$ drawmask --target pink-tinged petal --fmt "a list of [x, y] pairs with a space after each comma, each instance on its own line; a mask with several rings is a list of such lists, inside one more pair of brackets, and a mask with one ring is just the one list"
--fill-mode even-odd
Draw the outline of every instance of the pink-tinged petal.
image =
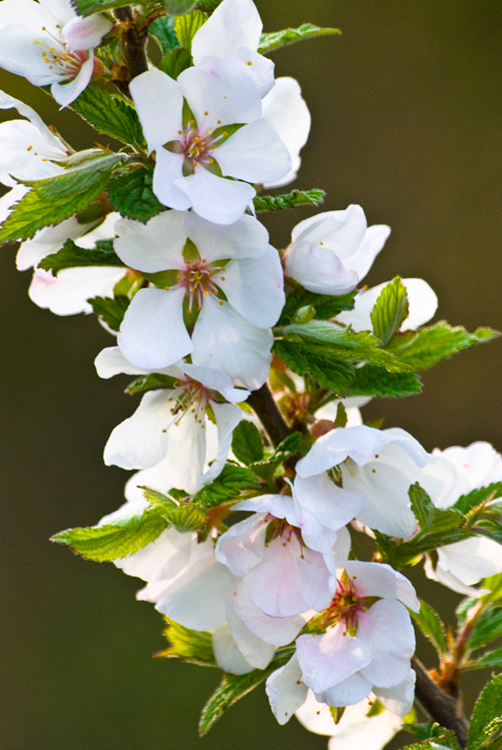
[[114, 428], [105, 447], [104, 460], [106, 465], [116, 465], [126, 469], [135, 469], [153, 466], [161, 461], [166, 455], [168, 437], [167, 431], [173, 419], [172, 411], [173, 403], [170, 390], [147, 392], [143, 397], [140, 405], [133, 415]]
[[243, 576], [254, 566], [261, 562], [265, 553], [265, 538], [267, 526], [263, 515], [253, 515], [232, 526], [223, 534], [219, 538], [216, 544], [215, 553], [217, 560], [228, 567], [235, 576]]
[[279, 180], [272, 183], [265, 183], [267, 188], [278, 187], [288, 184], [295, 179], [301, 163], [299, 152], [307, 141], [310, 129], [311, 121], [310, 113], [304, 100], [301, 95], [301, 90], [297, 81], [289, 77], [281, 77], [276, 80], [274, 86], [263, 100], [263, 117], [269, 122], [279, 135], [288, 150], [291, 160], [291, 171]]
[[193, 346], [183, 321], [183, 312], [182, 305], [185, 292], [183, 288], [167, 291], [160, 289], [141, 289], [135, 296], [126, 312], [118, 338], [118, 344], [125, 358], [136, 366], [151, 369], [169, 366], [193, 351]]
[[274, 73], [275, 65], [272, 60], [248, 48], [242, 47], [235, 55], [236, 59], [241, 61], [246, 67], [253, 77], [259, 89], [262, 98], [270, 91], [274, 84]]
[[65, 25], [62, 31], [62, 38], [69, 50], [87, 50], [98, 46], [103, 38], [113, 27], [113, 23], [102, 14], [96, 13], [85, 18], [81, 17], [75, 17]]
[[265, 669], [268, 665], [274, 654], [276, 648], [271, 644], [266, 642], [251, 632], [241, 620], [237, 616], [234, 610], [232, 602], [232, 596], [227, 603], [227, 620], [230, 631], [239, 649], [246, 659], [254, 668]]
[[156, 161], [153, 178], [152, 188], [154, 193], [160, 202], [166, 206], [179, 211], [183, 211], [191, 207], [191, 200], [174, 183], [178, 183], [183, 182], [182, 171], [184, 158], [182, 154], [173, 153], [159, 146], [156, 152]]
[[411, 669], [408, 676], [404, 682], [394, 687], [386, 688], [373, 688], [373, 694], [388, 711], [402, 718], [406, 716], [413, 707], [415, 691], [416, 675], [415, 670]]
[[275, 130], [265, 119], [262, 118], [241, 128], [227, 139], [222, 145], [217, 147], [214, 152], [214, 156], [224, 174], [254, 183], [260, 183], [277, 180], [289, 173], [291, 169], [291, 160], [287, 148]]
[[[53, 227], [47, 227], [37, 232], [33, 239], [23, 242], [20, 246], [16, 258], [16, 266], [18, 270], [25, 270], [30, 267], [37, 266], [39, 262], [49, 254], [57, 252], [62, 246], [68, 238], [76, 239], [82, 234], [87, 231], [90, 225], [80, 225], [75, 217], [70, 218]], [[22, 189], [26, 192], [26, 188], [22, 185]]]
[[269, 236], [265, 227], [254, 217], [247, 215], [243, 215], [235, 223], [224, 225], [218, 225], [203, 219], [193, 212], [187, 212], [184, 227], [187, 234], [197, 247], [201, 256], [211, 262], [221, 259], [244, 258], [257, 258], [263, 255], [269, 246], [268, 240]]
[[90, 81], [94, 70], [94, 51], [90, 48], [89, 56], [82, 65], [76, 77], [72, 80], [65, 83], [55, 82], [51, 84], [51, 93], [54, 98], [62, 108], [72, 103], [82, 92], [86, 88]]
[[285, 302], [282, 267], [278, 253], [273, 247], [269, 246], [265, 253], [259, 259], [251, 259], [231, 260], [225, 267], [224, 276], [225, 280], [219, 284], [233, 308], [252, 324], [258, 328], [267, 328], [275, 324], [280, 316]]
[[188, 375], [193, 379], [198, 381], [210, 389], [218, 391], [229, 402], [236, 403], [246, 400], [250, 394], [247, 390], [240, 388], [235, 388], [230, 377], [221, 371], [212, 368], [182, 363], [183, 373]]
[[445, 568], [437, 565], [435, 569], [428, 556], [424, 561], [424, 572], [429, 579], [435, 581], [452, 590], [465, 596], [474, 597], [479, 597], [490, 591], [485, 588], [476, 588], [462, 583], [458, 578]]
[[240, 218], [255, 195], [255, 189], [247, 183], [219, 177], [211, 173], [199, 164], [192, 175], [174, 180], [174, 186], [186, 196], [188, 203], [199, 216], [211, 222], [218, 224], [232, 224]]
[[224, 623], [213, 632], [212, 639], [213, 650], [216, 661], [219, 667], [226, 673], [242, 675], [252, 671], [254, 667], [248, 662], [239, 648], [233, 636], [230, 631], [227, 623]]
[[[0, 29], [0, 67], [10, 72], [24, 77], [32, 84], [38, 86], [48, 85], [61, 78], [57, 71], [49, 70], [49, 66], [45, 63], [41, 53], [44, 49], [39, 45], [35, 44], [36, 33], [28, 27], [18, 23], [13, 23]], [[49, 47], [53, 40], [46, 33], [46, 40]], [[5, 2], [0, 3], [0, 10]]]
[[387, 564], [356, 561], [348, 561], [344, 566], [349, 576], [357, 579], [356, 588], [358, 597], [380, 597], [386, 599], [396, 599], [413, 611], [418, 612], [420, 607], [414, 588], [407, 578]]
[[186, 213], [171, 210], [161, 213], [149, 220], [146, 224], [128, 219], [120, 219], [115, 226], [115, 231], [119, 236], [114, 242], [114, 248], [118, 256], [128, 267], [149, 273], [175, 269], [179, 270], [185, 267], [183, 252], [187, 237], [183, 225]]
[[304, 614], [288, 617], [274, 617], [267, 615], [255, 606], [249, 597], [242, 582], [237, 587], [233, 597], [233, 604], [236, 615], [247, 627], [253, 633], [261, 639], [276, 646], [283, 646], [292, 642], [304, 626], [310, 614]]
[[252, 0], [226, 0], [220, 4], [202, 27], [198, 30], [193, 39], [191, 51], [195, 65], [199, 65], [205, 57], [214, 56], [234, 57], [242, 46], [256, 50], [259, 44], [262, 27], [262, 22], [258, 12]]
[[211, 400], [210, 404], [213, 410], [216, 420], [218, 432], [218, 441], [219, 445], [216, 457], [210, 456], [209, 458], [214, 458], [209, 468], [200, 479], [199, 484], [203, 485], [213, 481], [219, 475], [223, 468], [227, 458], [232, 442], [233, 430], [241, 420], [243, 415], [241, 410], [233, 404], [220, 404]]
[[274, 672], [268, 677], [265, 688], [270, 704], [272, 710], [279, 724], [284, 726], [294, 713], [303, 703], [307, 695], [307, 688], [303, 683], [301, 679], [301, 671], [299, 667], [297, 659], [294, 655], [291, 660], [285, 665]]
[[210, 298], [206, 298], [192, 334], [193, 351], [192, 360], [194, 364], [213, 367], [227, 373], [236, 384], [242, 384], [251, 391], [262, 386], [269, 374], [271, 358], [270, 351], [273, 341], [272, 335], [268, 331], [255, 328], [243, 318], [225, 301], [222, 305]]
[[178, 81], [199, 127], [212, 130], [221, 125], [252, 122], [261, 116], [261, 99], [258, 86], [245, 65], [235, 59], [214, 57], [199, 66], [188, 68], [179, 75]]
[[502, 481], [502, 456], [487, 441], [476, 441], [466, 447], [452, 446], [441, 451], [437, 448], [433, 450], [433, 454], [444, 457], [453, 464], [458, 473], [459, 487], [453, 491], [448, 503], [441, 507], [447, 507], [455, 502], [462, 494], [466, 494], [474, 489], [489, 485], [494, 482]]
[[339, 706], [356, 705], [366, 698], [370, 692], [372, 687], [371, 683], [363, 677], [360, 672], [351, 675], [341, 682], [333, 686], [329, 689], [321, 693], [316, 694], [317, 699], [327, 703], [331, 706]]
[[[189, 534], [183, 535], [171, 529], [166, 529], [158, 538], [132, 555], [115, 560], [114, 564], [128, 575], [141, 578], [146, 581], [154, 580], [161, 569], [168, 564], [172, 576], [175, 576], [184, 569], [188, 562], [190, 554], [189, 544], [193, 545], [194, 543]], [[113, 518], [108, 521], [102, 520], [107, 523], [114, 523]]]
[[477, 583], [483, 578], [502, 572], [502, 546], [493, 540], [483, 537], [473, 537], [437, 549], [438, 557], [438, 563], [436, 569], [440, 568], [451, 573], [464, 584], [469, 586]]
[[48, 309], [56, 315], [64, 316], [92, 312], [92, 307], [87, 301], [90, 297], [101, 296], [108, 297], [112, 296], [115, 284], [124, 276], [124, 269], [117, 269], [117, 267], [84, 267], [80, 268], [69, 268], [61, 270], [56, 277], [41, 269], [36, 269], [28, 292], [31, 300], [41, 308]]
[[371, 652], [367, 645], [358, 637], [343, 634], [345, 625], [341, 624], [327, 630], [323, 635], [301, 635], [296, 640], [297, 656], [302, 673], [302, 680], [317, 694], [328, 690], [333, 686], [341, 683], [346, 679], [371, 663]]
[[354, 289], [359, 281], [358, 275], [350, 269], [346, 269], [336, 254], [329, 249], [316, 246], [306, 241], [300, 240], [292, 245], [285, 257], [285, 275], [297, 281], [306, 289], [315, 293], [337, 295], [344, 294]]
[[370, 663], [359, 670], [362, 676], [378, 687], [388, 688], [401, 684], [409, 674], [410, 661], [415, 649], [415, 636], [409, 613], [401, 603], [395, 600], [381, 599], [374, 604], [365, 612], [360, 613], [358, 617], [358, 624], [357, 637], [362, 639], [371, 651], [372, 658]]
[[129, 87], [150, 151], [158, 149], [167, 142], [178, 138], [178, 133], [182, 128], [182, 118], [183, 96], [180, 85], [160, 70], [154, 69], [135, 77], [131, 82]]

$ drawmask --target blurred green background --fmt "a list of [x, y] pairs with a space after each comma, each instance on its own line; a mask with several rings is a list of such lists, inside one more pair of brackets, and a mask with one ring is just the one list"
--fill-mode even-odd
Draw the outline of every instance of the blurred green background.
[[[232, 709], [203, 741], [196, 734], [197, 713], [219, 678], [215, 672], [150, 658], [163, 647], [161, 618], [150, 605], [133, 601], [139, 583], [108, 565], [88, 564], [47, 540], [52, 533], [71, 526], [91, 524], [121, 504], [126, 472], [102, 465], [102, 450], [111, 429], [136, 407], [116, 381], [100, 381], [94, 373], [93, 357], [112, 340], [91, 317], [58, 318], [34, 306], [26, 296], [30, 275], [15, 272], [13, 248], [2, 250], [1, 387], [2, 559], [0, 746], [1, 750], [137, 750], [172, 747], [252, 750], [259, 746], [325, 748], [326, 739], [307, 734], [294, 721], [280, 729], [269, 712], [262, 688]], [[351, 202], [363, 205], [370, 223], [390, 223], [393, 233], [366, 281], [375, 285], [396, 275], [424, 277], [441, 299], [437, 316], [472, 329], [482, 324], [502, 328], [501, 282], [502, 154], [502, 4], [488, 0], [309, 0], [256, 0], [268, 31], [307, 22], [342, 28], [343, 36], [314, 40], [273, 53], [277, 74], [297, 77], [314, 118], [310, 139], [303, 152], [304, 164], [295, 186], [327, 190], [326, 209], [343, 209]], [[425, 394], [401, 402], [375, 401], [366, 408], [365, 417], [385, 416], [385, 426], [400, 426], [410, 431], [428, 449], [486, 439], [502, 450], [500, 419], [500, 342], [465, 353], [425, 375]], [[46, 95], [14, 77], [0, 72], [0, 87], [34, 106], [76, 148], [94, 144], [93, 135], [74, 114], [58, 110]], [[285, 246], [292, 226], [312, 212], [299, 210], [267, 218], [273, 244]], [[430, 599], [451, 622], [451, 610], [458, 597], [430, 583]], [[468, 703], [481, 685], [477, 673], [468, 686]], [[421, 643], [421, 655], [433, 667], [432, 652]]]

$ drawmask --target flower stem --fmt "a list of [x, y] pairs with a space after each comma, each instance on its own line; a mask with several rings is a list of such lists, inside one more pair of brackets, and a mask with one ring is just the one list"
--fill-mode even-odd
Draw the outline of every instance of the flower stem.
[[124, 77], [114, 82], [123, 93], [129, 96], [128, 86], [132, 79], [144, 72], [148, 70], [148, 64], [146, 52], [146, 44], [148, 36], [148, 26], [146, 23], [142, 29], [137, 24], [130, 5], [115, 9], [114, 14], [117, 20], [121, 22], [123, 28], [122, 39], [122, 46], [126, 71], [122, 73]]
[[413, 657], [412, 666], [417, 676], [415, 695], [416, 699], [427, 713], [442, 726], [454, 732], [461, 747], [466, 748], [468, 726], [464, 718], [459, 712], [459, 703], [434, 683], [417, 657]]
[[292, 431], [284, 419], [275, 402], [266, 382], [260, 389], [251, 392], [247, 402], [253, 409], [260, 420], [273, 446], [277, 447]]

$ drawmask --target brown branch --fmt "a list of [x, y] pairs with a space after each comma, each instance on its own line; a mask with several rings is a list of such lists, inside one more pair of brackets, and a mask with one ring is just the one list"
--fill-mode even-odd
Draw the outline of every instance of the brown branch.
[[415, 697], [425, 711], [440, 725], [454, 732], [462, 748], [466, 747], [468, 727], [464, 718], [459, 712], [458, 703], [434, 683], [417, 657], [413, 657], [412, 666], [417, 675]]
[[277, 447], [284, 439], [290, 435], [292, 431], [287, 424], [278, 408], [266, 383], [259, 389], [251, 392], [247, 402], [254, 410], [261, 422], [273, 446]]
[[117, 20], [121, 22], [123, 29], [121, 39], [125, 65], [125, 69], [121, 70], [121, 79], [114, 82], [122, 92], [129, 96], [128, 86], [132, 79], [148, 70], [148, 64], [146, 52], [146, 46], [148, 35], [148, 26], [146, 23], [143, 28], [139, 28], [130, 6], [126, 6], [114, 10], [114, 14]]

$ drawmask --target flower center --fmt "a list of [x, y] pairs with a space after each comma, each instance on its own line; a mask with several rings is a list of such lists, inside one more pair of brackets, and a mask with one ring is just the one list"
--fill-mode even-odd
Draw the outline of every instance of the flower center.
[[268, 547], [270, 543], [276, 539], [281, 538], [283, 547], [286, 547], [292, 540], [296, 539], [299, 544], [301, 553], [300, 556], [303, 560], [303, 549], [304, 543], [301, 534], [301, 530], [297, 527], [293, 526], [286, 521], [286, 519], [278, 519], [268, 512], [264, 517], [264, 523], [267, 524], [267, 531], [265, 541], [265, 547]]
[[323, 614], [321, 624], [327, 627], [342, 623], [345, 625], [344, 635], [355, 635], [357, 630], [357, 617], [358, 613], [367, 609], [362, 599], [358, 596], [354, 582], [356, 578], [355, 576], [351, 579], [344, 573], [341, 580], [337, 579], [337, 590], [331, 602]]
[[[183, 175], [188, 176], [194, 173], [195, 169], [199, 164], [209, 168], [216, 163], [214, 157], [214, 153], [217, 143], [228, 134], [225, 132], [215, 135], [213, 129], [207, 128], [207, 124], [203, 121], [199, 126], [192, 118], [183, 129], [178, 131], [178, 138], [163, 145], [167, 150], [184, 155], [183, 170]], [[218, 121], [218, 125], [221, 125], [221, 121]]]
[[68, 51], [65, 44], [49, 31], [46, 27], [42, 27], [42, 29], [52, 42], [52, 44], [46, 40], [35, 39], [34, 44], [39, 46], [43, 49], [41, 55], [49, 70], [54, 70], [55, 74], [66, 77], [76, 77], [87, 57], [87, 52], [80, 50], [72, 51]]
[[172, 407], [171, 412], [174, 418], [174, 423], [178, 424], [186, 413], [191, 412], [195, 421], [205, 427], [205, 412], [206, 406], [209, 400], [209, 393], [207, 388], [200, 382], [186, 376], [184, 380], [179, 380], [176, 387], [173, 391], [171, 397], [176, 405]]
[[[212, 279], [225, 281], [225, 276], [220, 275], [225, 272], [225, 266], [215, 266], [208, 263], [206, 259], [199, 259], [192, 262], [187, 262], [184, 268], [180, 270], [177, 276], [177, 283], [170, 289], [180, 288], [184, 288], [188, 296], [188, 313], [192, 312], [193, 304], [195, 299], [200, 312], [202, 308], [204, 297], [212, 296], [216, 297], [220, 291]], [[223, 306], [223, 300], [218, 300], [219, 304]]]

